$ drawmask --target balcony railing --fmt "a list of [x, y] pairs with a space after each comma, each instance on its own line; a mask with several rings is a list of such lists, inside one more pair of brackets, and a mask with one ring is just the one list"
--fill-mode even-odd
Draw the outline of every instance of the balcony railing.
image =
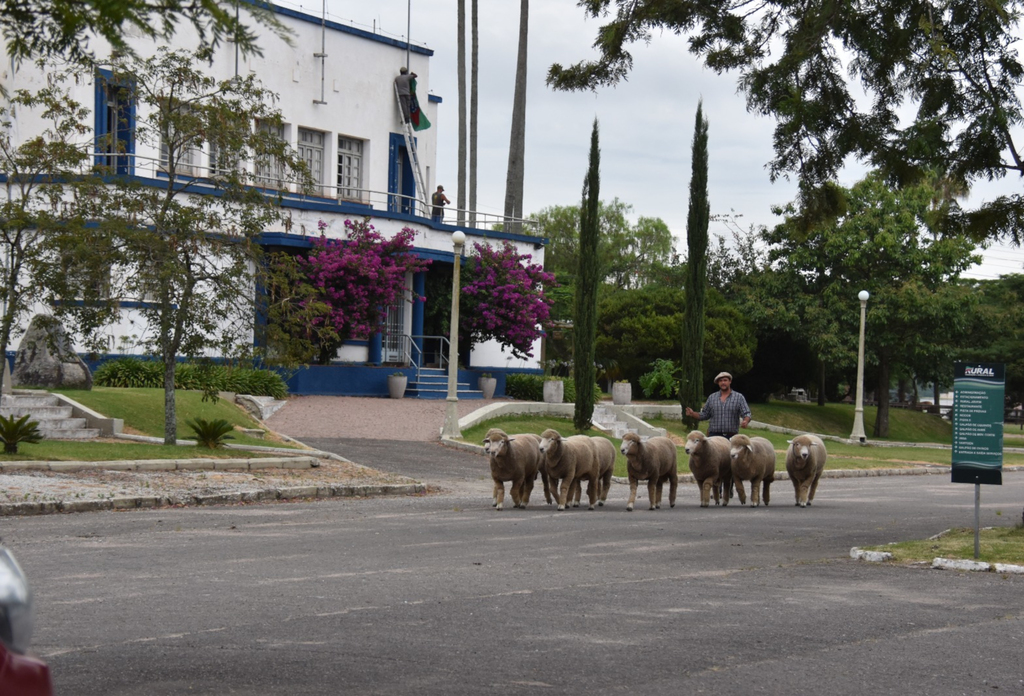
[[[299, 182], [273, 174], [263, 177], [249, 171], [250, 185], [276, 190], [288, 196], [326, 198], [339, 202], [366, 206], [371, 211], [398, 212], [430, 220], [431, 206], [420, 199], [392, 192], [346, 186], [316, 185], [311, 193], [302, 193]], [[529, 235], [539, 235], [538, 221], [521, 218], [508, 218], [499, 214], [446, 207], [443, 220], [445, 224], [483, 230], [495, 230], [499, 225], [501, 229]], [[160, 159], [131, 154], [94, 153], [93, 157], [104, 157], [118, 164], [117, 171], [134, 171], [135, 175], [153, 178], [167, 177], [167, 167]], [[182, 184], [207, 185], [217, 172], [206, 166], [189, 163], [177, 167], [175, 173], [176, 182]], [[461, 211], [464, 222], [457, 222]]]

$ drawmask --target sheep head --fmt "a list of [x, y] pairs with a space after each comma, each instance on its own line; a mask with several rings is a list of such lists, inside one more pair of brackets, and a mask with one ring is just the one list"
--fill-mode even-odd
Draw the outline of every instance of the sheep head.
[[638, 454], [642, 446], [642, 440], [638, 434], [631, 432], [626, 432], [623, 437], [620, 448], [621, 454], [628, 456], [632, 454]]
[[539, 450], [542, 455], [546, 455], [549, 452], [556, 452], [563, 438], [559, 432], [553, 429], [546, 429], [541, 435], [541, 441], [539, 446]]
[[818, 444], [805, 437], [801, 436], [788, 441], [793, 450], [794, 454], [806, 462], [809, 458], [811, 454], [811, 448], [816, 446]]
[[730, 451], [731, 458], [735, 460], [745, 451], [753, 453], [753, 449], [751, 441], [749, 437], [741, 434], [737, 434], [730, 439], [731, 446]]
[[706, 440], [706, 437], [704, 433], [700, 431], [694, 431], [688, 434], [684, 448], [686, 454], [690, 455], [696, 452]]
[[510, 440], [507, 434], [499, 428], [492, 428], [487, 433], [483, 441], [485, 453], [490, 456], [499, 456], [505, 449]]

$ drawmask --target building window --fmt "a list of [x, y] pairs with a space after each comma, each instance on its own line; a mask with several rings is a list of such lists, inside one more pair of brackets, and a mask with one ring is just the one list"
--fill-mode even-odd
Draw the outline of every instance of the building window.
[[103, 69], [97, 71], [95, 82], [95, 165], [113, 174], [126, 175], [134, 173], [135, 100], [128, 85], [115, 83], [111, 72]]
[[[168, 122], [161, 136], [161, 149], [160, 170], [168, 174], [191, 177], [200, 176], [202, 167], [201, 158], [201, 141], [194, 137], [190, 138], [184, 133], [179, 132], [172, 122]], [[179, 106], [172, 108], [183, 109], [178, 114], [174, 114], [168, 117], [168, 121], [183, 117], [183, 123], [189, 123], [191, 114], [185, 111], [186, 107]]]
[[362, 185], [363, 141], [339, 136], [338, 143], [338, 155], [337, 178], [338, 195], [340, 199], [357, 200], [362, 200]]
[[[257, 164], [255, 174], [257, 184], [273, 188], [285, 188], [285, 177], [284, 164], [273, 157], [269, 157]], [[257, 124], [258, 130], [276, 137], [281, 140], [285, 141], [285, 124], [274, 124], [260, 120]]]
[[298, 131], [298, 150], [300, 158], [308, 167], [314, 183], [318, 189], [322, 189], [324, 182], [324, 161], [325, 133], [301, 128]]

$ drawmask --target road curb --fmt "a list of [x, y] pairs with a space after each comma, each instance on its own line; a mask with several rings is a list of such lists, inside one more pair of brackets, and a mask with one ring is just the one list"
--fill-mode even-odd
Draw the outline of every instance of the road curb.
[[222, 505], [276, 501], [290, 501], [335, 498], [357, 498], [416, 495], [426, 493], [426, 486], [420, 482], [410, 484], [332, 485], [283, 487], [209, 494], [187, 494], [164, 496], [117, 496], [99, 500], [78, 501], [70, 500], [38, 502], [0, 503], [0, 516], [25, 516], [60, 513], [89, 512], [111, 510], [128, 510], [170, 507]]

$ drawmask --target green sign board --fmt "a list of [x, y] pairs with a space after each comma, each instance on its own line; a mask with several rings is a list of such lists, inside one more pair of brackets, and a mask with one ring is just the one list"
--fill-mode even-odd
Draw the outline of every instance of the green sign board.
[[952, 455], [952, 482], [1002, 485], [1004, 399], [1005, 373], [1003, 364], [985, 363], [955, 363], [954, 372], [953, 438]]

